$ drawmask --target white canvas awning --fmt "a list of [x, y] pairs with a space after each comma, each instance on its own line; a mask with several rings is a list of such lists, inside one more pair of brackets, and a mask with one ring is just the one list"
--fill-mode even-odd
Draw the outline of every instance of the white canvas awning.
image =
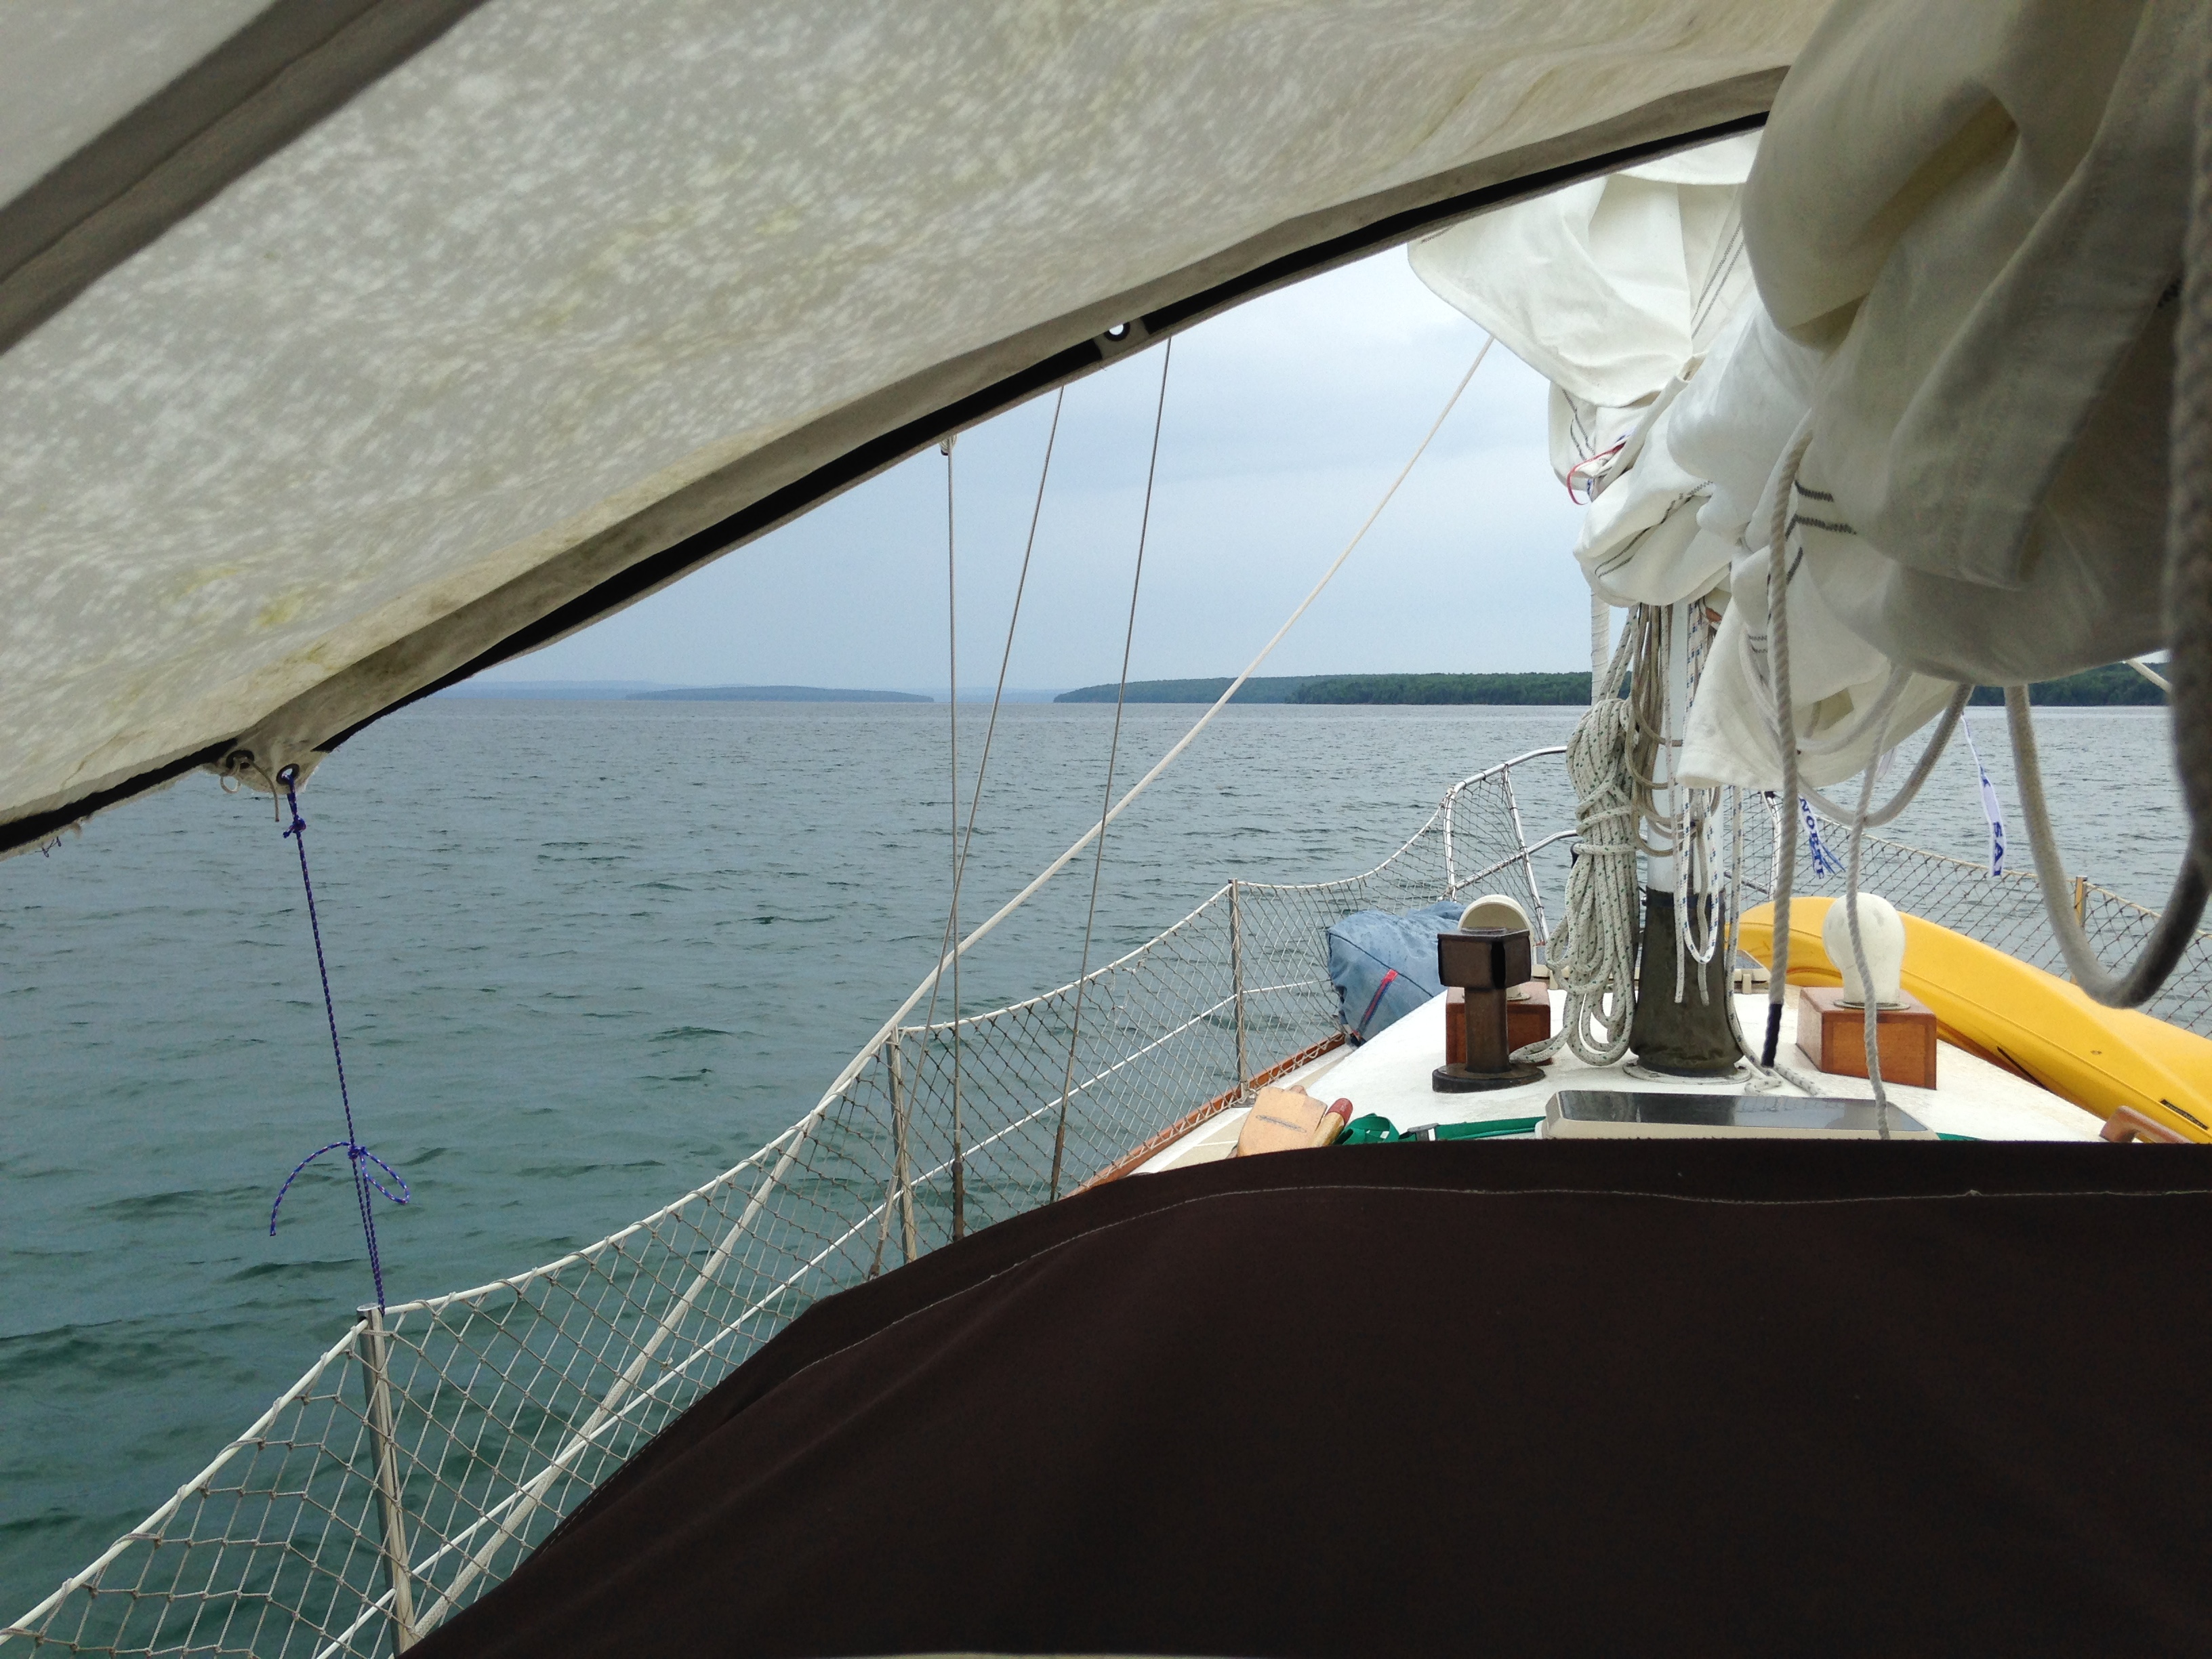
[[586, 624], [967, 423], [1269, 287], [1513, 198], [1757, 123], [1822, 7], [1814, 0], [1174, 0], [1090, 6], [602, 0], [17, 0], [0, 28], [0, 848], [16, 848], [200, 764], [309, 765], [356, 727], [416, 696]]

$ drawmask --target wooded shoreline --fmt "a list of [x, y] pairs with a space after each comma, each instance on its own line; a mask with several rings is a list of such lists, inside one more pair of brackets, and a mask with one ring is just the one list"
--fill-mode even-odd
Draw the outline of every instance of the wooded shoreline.
[[[1591, 676], [1586, 672], [1476, 674], [1409, 673], [1253, 678], [1240, 689], [1233, 702], [1306, 705], [1499, 706], [1580, 706], [1589, 701]], [[2124, 663], [2100, 666], [2064, 678], [2031, 685], [2031, 702], [2047, 706], [2157, 706], [2165, 703], [2165, 695]], [[1217, 700], [1232, 681], [1222, 678], [1131, 681], [1126, 700], [1142, 703], [1207, 703]], [[1108, 683], [1061, 693], [1057, 702], [1114, 702], [1118, 687]], [[1976, 706], [2002, 704], [2002, 690], [1982, 686], [1972, 700]]]

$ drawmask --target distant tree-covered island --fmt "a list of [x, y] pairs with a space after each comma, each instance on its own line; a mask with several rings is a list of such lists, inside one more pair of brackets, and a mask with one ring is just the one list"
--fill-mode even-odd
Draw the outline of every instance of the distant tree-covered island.
[[[2053, 706], [2163, 706], [2166, 701], [2166, 694], [2124, 662], [2100, 666], [2057, 680], [2036, 683], [2029, 686], [2031, 704]], [[1971, 701], [1975, 706], [2002, 705], [2004, 700], [2001, 688], [1978, 687]]]
[[1472, 674], [1378, 674], [1329, 676], [1310, 681], [1287, 701], [1310, 704], [1514, 705], [1572, 706], [1589, 702], [1592, 676], [1586, 672]]
[[[1381, 705], [1581, 706], [1589, 701], [1591, 676], [1587, 672], [1472, 674], [1396, 673], [1254, 678], [1238, 690], [1234, 702], [1309, 705]], [[2162, 705], [2166, 696], [2127, 665], [2116, 663], [2031, 687], [2031, 702], [2047, 707]], [[1232, 683], [1224, 678], [1132, 681], [1127, 688], [1127, 702], [1142, 703], [1211, 703]], [[1062, 693], [1058, 702], [1114, 702], [1118, 687], [1107, 683]], [[1984, 686], [1972, 698], [1977, 705], [2002, 703], [2002, 690]]]
[[[1590, 674], [1585, 673], [1369, 674], [1254, 678], [1239, 689], [1233, 702], [1316, 705], [1382, 704], [1408, 705], [1582, 705], [1589, 701]], [[1127, 695], [1131, 702], [1212, 702], [1232, 682], [1224, 678], [1131, 682]], [[1118, 688], [1110, 683], [1063, 693], [1055, 701], [1062, 702], [1114, 702]]]

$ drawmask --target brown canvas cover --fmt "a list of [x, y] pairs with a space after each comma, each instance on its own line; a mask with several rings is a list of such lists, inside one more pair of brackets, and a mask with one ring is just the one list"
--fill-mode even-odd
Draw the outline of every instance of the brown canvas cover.
[[500, 1655], [847, 1655], [956, 1651], [1220, 1655], [2212, 1652], [2212, 1433], [2199, 1395], [2212, 1355], [2212, 1149], [2046, 1144], [1489, 1143], [1304, 1151], [1122, 1181], [989, 1229], [809, 1310], [586, 1502], [514, 1576], [416, 1648], [423, 1659]]

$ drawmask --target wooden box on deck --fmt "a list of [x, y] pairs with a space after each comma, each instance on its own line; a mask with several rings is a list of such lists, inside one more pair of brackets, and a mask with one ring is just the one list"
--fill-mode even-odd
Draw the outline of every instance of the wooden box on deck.
[[[1547, 1039], [1552, 1035], [1552, 1012], [1547, 984], [1533, 980], [1525, 988], [1529, 993], [1529, 1000], [1507, 1001], [1508, 1043], [1511, 1050]], [[1448, 987], [1445, 1014], [1446, 1064], [1465, 1065], [1464, 990]]]
[[[1843, 1006], [1841, 988], [1803, 988], [1797, 1019], [1797, 1046], [1816, 1068], [1833, 1074], [1865, 1078], [1868, 1074], [1863, 1041], [1863, 1009]], [[1932, 1089], [1936, 1086], [1937, 1023], [1932, 1011], [1906, 994], [1902, 1006], [1879, 1010], [1876, 1042], [1885, 1082]]]

